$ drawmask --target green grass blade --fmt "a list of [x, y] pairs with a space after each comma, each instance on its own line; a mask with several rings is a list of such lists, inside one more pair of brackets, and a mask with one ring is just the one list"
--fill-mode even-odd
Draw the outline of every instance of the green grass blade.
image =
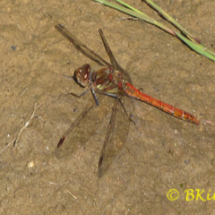
[[158, 22], [154, 19], [139, 11], [139, 12], [134, 11], [119, 5], [114, 4], [104, 0], [94, 0], [92, 1], [98, 2], [115, 9], [119, 11], [132, 16], [139, 19], [154, 25], [171, 34], [175, 36], [176, 36], [175, 32], [167, 27], [161, 23]]
[[145, 2], [153, 8], [168, 21], [173, 25], [176, 27], [186, 36], [192, 41], [195, 43], [200, 43], [200, 41], [192, 36], [188, 31], [184, 28], [172, 17], [163, 10], [160, 7], [150, 0], [144, 0]]
[[194, 43], [192, 42], [188, 39], [179, 33], [176, 32], [176, 34], [180, 40], [181, 40], [186, 44], [192, 49], [196, 52], [214, 61], [215, 61], [215, 57], [214, 53], [209, 50], [205, 49], [207, 48], [203, 46], [204, 45]]
[[147, 3], [159, 13], [168, 21], [179, 29], [183, 34], [174, 31], [170, 29], [161, 23], [158, 22], [154, 19], [150, 17], [138, 10], [126, 3], [121, 0], [114, 0], [117, 2], [122, 5], [113, 4], [105, 0], [93, 0], [93, 1], [101, 3], [107, 6], [134, 17], [154, 25], [171, 34], [174, 36], [176, 36], [188, 46], [195, 51], [200, 54], [214, 61], [215, 61], [215, 54], [213, 51], [206, 49], [206, 47], [201, 44], [199, 40], [195, 38], [185, 29], [163, 10], [150, 0], [145, 0]]
[[138, 10], [130, 5], [126, 3], [121, 0], [115, 0], [115, 1], [128, 8], [132, 10], [141, 14], [143, 14], [148, 17], [150, 16], [148, 16], [142, 12]]

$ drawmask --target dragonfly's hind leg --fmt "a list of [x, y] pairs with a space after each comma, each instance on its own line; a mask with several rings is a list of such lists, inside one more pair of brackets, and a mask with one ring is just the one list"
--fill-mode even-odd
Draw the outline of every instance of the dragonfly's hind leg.
[[123, 109], [130, 121], [134, 123], [136, 125], [135, 121], [133, 119], [133, 115], [128, 113], [120, 97], [115, 94], [109, 93], [105, 93], [107, 92], [101, 94], [103, 94], [114, 98], [118, 99], [118, 100], [123, 108]]
[[122, 101], [118, 96], [117, 98], [122, 106], [124, 110], [130, 121], [134, 123], [136, 126], [136, 123], [133, 119], [133, 115], [128, 113]]

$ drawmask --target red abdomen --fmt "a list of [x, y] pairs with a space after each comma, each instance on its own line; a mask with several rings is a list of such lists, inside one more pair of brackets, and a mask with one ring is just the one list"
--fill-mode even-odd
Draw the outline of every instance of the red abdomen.
[[125, 89], [123, 89], [125, 93], [129, 96], [147, 103], [160, 109], [167, 113], [172, 115], [183, 120], [185, 120], [191, 122], [195, 124], [199, 124], [200, 123], [193, 115], [178, 108], [163, 102], [152, 97], [143, 93], [135, 88], [134, 86], [129, 83], [126, 83], [126, 85]]

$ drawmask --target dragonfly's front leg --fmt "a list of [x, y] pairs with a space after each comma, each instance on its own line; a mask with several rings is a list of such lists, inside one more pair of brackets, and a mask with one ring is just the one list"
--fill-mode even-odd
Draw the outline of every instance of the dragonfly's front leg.
[[[92, 87], [91, 83], [84, 92], [79, 95], [72, 92], [68, 93], [69, 94], [76, 97], [80, 98], [86, 94]], [[63, 76], [74, 80], [74, 76], [63, 75]]]
[[84, 92], [79, 95], [72, 92], [68, 93], [69, 94], [76, 97], [80, 98], [86, 94], [91, 88], [92, 87], [88, 87]]

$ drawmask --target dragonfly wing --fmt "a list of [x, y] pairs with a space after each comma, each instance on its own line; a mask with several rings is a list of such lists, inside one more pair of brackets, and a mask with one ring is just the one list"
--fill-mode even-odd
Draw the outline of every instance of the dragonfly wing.
[[[82, 112], [79, 116], [72, 124], [69, 128], [62, 136], [59, 142], [63, 141], [62, 145], [58, 147], [55, 151], [55, 154], [58, 159], [69, 156], [73, 153], [80, 147], [84, 145], [89, 139], [97, 130], [101, 125], [104, 118], [104, 115], [106, 115], [108, 111], [108, 108], [101, 104], [101, 108], [100, 106], [98, 107], [95, 102], [93, 96], [87, 103], [87, 104]], [[100, 100], [104, 99], [104, 96], [98, 95], [98, 96]]]
[[[112, 111], [112, 112], [105, 139], [101, 153], [99, 161], [98, 170], [98, 174], [101, 178], [104, 174], [109, 168], [115, 158], [119, 153], [122, 149], [126, 142], [128, 135], [130, 125], [130, 121], [122, 106], [122, 104], [116, 99], [113, 106]], [[131, 80], [129, 74], [120, 66], [115, 58], [107, 41], [101, 29], [100, 28], [99, 32], [107, 53], [110, 59], [111, 63], [114, 68], [118, 70], [122, 73], [124, 78], [131, 83]], [[131, 107], [131, 101], [128, 100], [130, 99], [125, 97], [120, 97], [121, 100], [125, 108], [128, 112], [130, 111], [129, 107]]]
[[103, 33], [102, 29], [99, 29], [100, 36], [103, 42], [105, 48], [110, 60], [113, 67], [121, 72], [126, 80], [130, 82], [128, 83], [131, 83], [131, 80], [129, 74], [120, 66], [115, 58], [109, 45]]
[[106, 65], [107, 67], [111, 67], [111, 65], [101, 57], [86, 46], [80, 41], [70, 32], [60, 24], [59, 24], [54, 27], [65, 37], [74, 45], [76, 49], [86, 56], [100, 65]]
[[130, 121], [122, 106], [120, 102], [116, 99], [113, 106], [111, 116], [106, 135], [105, 139], [101, 153], [98, 166], [98, 176], [101, 177], [104, 175], [111, 165], [124, 146], [126, 142], [126, 140], [128, 136]]

